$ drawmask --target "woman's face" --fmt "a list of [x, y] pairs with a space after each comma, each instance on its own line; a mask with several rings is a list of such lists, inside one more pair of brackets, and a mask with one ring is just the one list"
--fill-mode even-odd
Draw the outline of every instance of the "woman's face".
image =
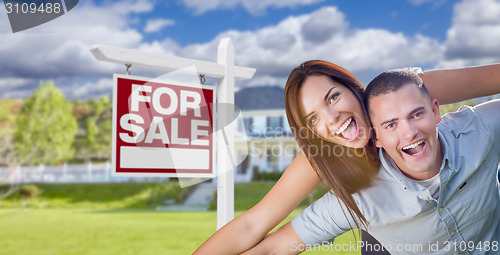
[[349, 147], [357, 148], [361, 148], [365, 146], [369, 139], [369, 127], [365, 118], [364, 110], [357, 99], [353, 92], [343, 85], [330, 79], [328, 76], [322, 75], [318, 76], [309, 76], [304, 82], [299, 92], [299, 106], [300, 114], [309, 129], [325, 140], [333, 143]]

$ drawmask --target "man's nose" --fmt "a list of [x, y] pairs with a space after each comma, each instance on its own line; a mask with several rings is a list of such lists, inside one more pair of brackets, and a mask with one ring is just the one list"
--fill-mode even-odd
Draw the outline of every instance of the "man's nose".
[[401, 121], [399, 126], [400, 136], [406, 140], [413, 140], [417, 134], [418, 132], [418, 130], [416, 126], [410, 122], [408, 121]]

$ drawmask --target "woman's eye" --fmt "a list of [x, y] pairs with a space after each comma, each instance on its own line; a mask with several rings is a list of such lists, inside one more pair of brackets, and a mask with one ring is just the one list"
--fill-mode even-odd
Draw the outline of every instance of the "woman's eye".
[[333, 94], [329, 97], [328, 102], [330, 104], [336, 101], [338, 98], [340, 94], [340, 92], [339, 94], [338, 92]]
[[312, 126], [316, 125], [318, 120], [317, 116], [312, 116], [309, 120], [309, 125]]

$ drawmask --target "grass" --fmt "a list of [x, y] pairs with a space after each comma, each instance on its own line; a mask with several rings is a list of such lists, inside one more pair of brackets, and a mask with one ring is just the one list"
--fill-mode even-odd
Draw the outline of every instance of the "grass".
[[0, 206], [3, 208], [29, 207], [42, 208], [74, 208], [113, 209], [139, 209], [156, 208], [156, 206], [162, 205], [165, 200], [169, 200], [182, 201], [190, 192], [192, 187], [188, 188], [181, 188], [177, 182], [169, 182], [167, 183], [105, 183], [57, 184], [33, 184], [39, 189], [40, 194], [33, 198], [27, 198], [21, 195], [21, 192], [16, 193], [5, 199], [0, 201]]
[[[214, 232], [216, 227], [216, 212], [160, 212], [149, 210], [96, 210], [74, 209], [0, 209], [0, 225], [2, 229], [0, 233], [0, 245], [3, 254], [42, 255], [46, 254], [55, 255], [63, 254], [86, 255], [109, 255], [118, 254], [122, 255], [135, 254], [190, 254]], [[336, 240], [342, 242], [349, 242], [352, 238], [352, 233], [347, 233]], [[324, 252], [307, 252], [303, 254], [360, 254], [356, 252], [344, 253]], [[300, 211], [294, 211], [292, 216], [297, 215]]]
[[[189, 193], [190, 189], [181, 189], [176, 181], [168, 183], [121, 183], [99, 184], [34, 184], [41, 193], [35, 198], [24, 198], [20, 192], [8, 198], [0, 201], [0, 240], [1, 254], [48, 254], [52, 255], [75, 254], [105, 255], [114, 254], [190, 254], [216, 231], [216, 212], [161, 212], [152, 210], [158, 205], [169, 199], [180, 201]], [[256, 204], [273, 187], [272, 181], [240, 184], [235, 185], [235, 206], [237, 215]], [[330, 247], [315, 247], [316, 252], [306, 252], [303, 254], [360, 254], [356, 252], [320, 252]], [[324, 189], [319, 188], [300, 206], [302, 208], [324, 193]], [[336, 241], [342, 243], [354, 242], [353, 235], [349, 232], [340, 237]], [[287, 222], [300, 213], [302, 209], [297, 209], [282, 224]]]
[[[252, 182], [248, 183], [239, 183], [235, 185], [235, 211], [245, 211], [249, 209], [259, 202], [269, 191], [273, 187], [275, 183], [273, 182]], [[297, 207], [300, 208], [305, 208], [314, 201], [318, 199], [326, 193], [325, 187], [320, 186], [307, 198]], [[215, 198], [210, 205], [210, 210], [215, 210], [217, 205]]]

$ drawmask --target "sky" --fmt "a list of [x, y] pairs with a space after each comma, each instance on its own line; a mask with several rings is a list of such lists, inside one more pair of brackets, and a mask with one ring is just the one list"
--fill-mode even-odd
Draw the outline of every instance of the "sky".
[[[283, 86], [290, 71], [301, 62], [312, 59], [326, 60], [342, 66], [353, 72], [364, 85], [382, 71], [401, 67], [418, 66], [426, 70], [442, 68], [454, 68], [500, 62], [500, 0], [331, 0], [173, 0], [169, 1], [143, 0], [110, 1], [106, 0], [80, 0], [78, 5], [61, 17], [36, 27], [16, 33], [12, 32], [5, 8], [0, 5], [0, 98], [26, 98], [38, 87], [41, 81], [52, 81], [71, 100], [78, 98], [85, 100], [110, 95], [112, 91], [114, 73], [124, 74], [126, 70], [122, 65], [97, 61], [89, 50], [93, 44], [102, 44], [138, 50], [150, 53], [179, 56], [216, 62], [217, 56], [217, 47], [221, 38], [230, 37], [234, 45], [236, 65], [257, 68], [254, 78], [247, 81], [237, 81], [236, 87], [255, 86]], [[154, 78], [166, 72], [132, 66], [132, 74]]]

